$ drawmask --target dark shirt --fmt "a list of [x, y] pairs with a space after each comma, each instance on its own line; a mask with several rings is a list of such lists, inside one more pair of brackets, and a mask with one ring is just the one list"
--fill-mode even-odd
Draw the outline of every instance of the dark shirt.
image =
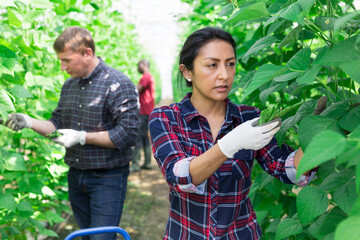
[[87, 144], [83, 145], [78, 144], [70, 148], [66, 148], [65, 161], [70, 167], [87, 170], [88, 169], [108, 169], [116, 167], [120, 167], [128, 164], [132, 156], [133, 152], [132, 146], [135, 145], [135, 140], [137, 136], [137, 128], [139, 124], [138, 111], [138, 94], [135, 86], [128, 77], [119, 71], [108, 66], [99, 58], [100, 62], [87, 78], [71, 78], [67, 79], [62, 88], [59, 102], [57, 108], [53, 111], [51, 121], [57, 129], [67, 129], [82, 130], [88, 132], [108, 131], [111, 140], [117, 148], [109, 148]]
[[219, 169], [202, 184], [195, 187], [203, 189], [196, 192], [186, 192], [180, 186], [192, 185], [191, 175], [187, 174], [180, 176], [176, 173], [176, 164], [182, 161], [191, 160], [205, 152], [217, 143], [217, 141], [237, 126], [244, 122], [259, 116], [259, 110], [255, 107], [234, 104], [227, 98], [226, 103], [226, 113], [225, 120], [216, 139], [212, 138], [211, 130], [207, 119], [196, 111], [190, 100], [190, 93], [181, 102], [155, 109], [151, 114], [149, 120], [149, 127], [153, 146], [154, 156], [170, 188], [169, 196], [170, 200], [170, 211], [165, 233], [163, 239], [226, 239], [253, 240], [260, 239], [261, 231], [256, 219], [256, 216], [248, 195], [251, 184], [251, 171], [255, 158], [264, 170], [284, 183], [292, 183], [286, 174], [285, 165], [286, 161], [293, 150], [284, 144], [280, 149], [275, 138], [265, 147], [257, 151], [244, 149], [237, 152], [234, 157], [225, 161]]

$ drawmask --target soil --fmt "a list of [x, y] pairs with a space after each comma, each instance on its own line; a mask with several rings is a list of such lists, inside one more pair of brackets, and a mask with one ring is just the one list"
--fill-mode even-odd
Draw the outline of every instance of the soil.
[[[126, 196], [120, 227], [126, 230], [129, 234], [132, 240], [155, 240], [162, 239], [164, 233], [169, 210], [168, 191], [168, 187], [154, 159], [152, 159], [152, 170], [141, 170], [137, 172], [131, 172], [128, 181], [127, 195]], [[59, 235], [59, 239], [63, 239], [70, 233], [79, 229], [72, 216], [68, 216], [67, 222], [58, 227], [57, 231]], [[120, 235], [118, 239], [123, 239]]]

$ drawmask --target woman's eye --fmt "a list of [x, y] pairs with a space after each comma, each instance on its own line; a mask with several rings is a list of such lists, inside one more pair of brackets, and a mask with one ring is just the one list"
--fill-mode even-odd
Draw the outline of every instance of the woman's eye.
[[210, 68], [216, 67], [216, 64], [214, 63], [212, 64], [208, 64], [208, 67], [212, 67]]
[[233, 62], [229, 62], [227, 65], [231, 67], [234, 67], [235, 65], [235, 63]]

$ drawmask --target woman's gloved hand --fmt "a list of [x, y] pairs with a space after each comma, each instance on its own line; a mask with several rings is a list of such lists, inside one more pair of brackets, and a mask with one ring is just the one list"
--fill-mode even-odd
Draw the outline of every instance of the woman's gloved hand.
[[229, 158], [233, 157], [235, 153], [242, 149], [258, 150], [262, 148], [268, 144], [276, 133], [280, 128], [279, 120], [276, 119], [260, 126], [256, 126], [256, 122], [260, 119], [255, 117], [254, 119], [246, 121], [235, 128], [218, 141], [219, 147], [223, 154]]

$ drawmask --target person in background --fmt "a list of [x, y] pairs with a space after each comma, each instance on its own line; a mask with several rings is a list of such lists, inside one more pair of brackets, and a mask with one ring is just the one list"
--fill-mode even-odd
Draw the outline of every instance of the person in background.
[[[55, 142], [62, 145], [66, 148], [65, 161], [69, 166], [68, 178], [69, 196], [74, 216], [80, 228], [107, 226], [118, 226], [120, 221], [127, 187], [127, 180], [129, 173], [129, 162], [132, 156], [139, 123], [138, 112], [138, 94], [135, 86], [129, 78], [121, 72], [106, 65], [101, 58], [97, 57], [95, 53], [95, 44], [89, 30], [75, 26], [64, 30], [56, 40], [53, 46], [61, 63], [61, 69], [66, 71], [70, 76], [63, 85], [58, 105], [52, 113], [52, 117], [48, 120], [38, 120], [22, 113], [11, 113], [5, 125], [15, 131], [25, 128], [30, 128], [42, 135], [46, 136], [56, 130], [61, 136], [51, 139]], [[116, 233], [89, 235], [82, 239], [116, 239]]]
[[147, 170], [151, 169], [151, 159], [152, 155], [150, 142], [149, 138], [148, 121], [149, 116], [155, 106], [155, 80], [149, 70], [149, 64], [148, 60], [140, 60], [138, 63], [138, 70], [142, 75], [137, 87], [139, 93], [140, 109], [140, 118], [141, 122], [140, 125], [133, 158], [132, 159], [131, 171], [139, 171], [140, 169], [139, 163], [141, 158], [141, 151], [143, 148], [144, 156], [144, 163], [140, 168]]
[[179, 80], [185, 78], [187, 86], [192, 87], [192, 92], [187, 93], [181, 102], [154, 109], [149, 118], [149, 126], [154, 156], [169, 186], [170, 213], [163, 239], [234, 239], [251, 240], [260, 239], [262, 233], [258, 223], [248, 195], [251, 185], [251, 171], [255, 158], [265, 171], [285, 183], [292, 184], [306, 185], [312, 178], [315, 172], [311, 171], [296, 181], [296, 169], [302, 157], [303, 153], [301, 149], [295, 151], [285, 144], [279, 147], [274, 135], [280, 128], [279, 122], [272, 122], [260, 126], [256, 125], [260, 114], [259, 109], [251, 106], [235, 104], [229, 100], [228, 95], [232, 86], [236, 70], [236, 44], [231, 35], [219, 28], [203, 28], [192, 33], [186, 40], [179, 55]]

